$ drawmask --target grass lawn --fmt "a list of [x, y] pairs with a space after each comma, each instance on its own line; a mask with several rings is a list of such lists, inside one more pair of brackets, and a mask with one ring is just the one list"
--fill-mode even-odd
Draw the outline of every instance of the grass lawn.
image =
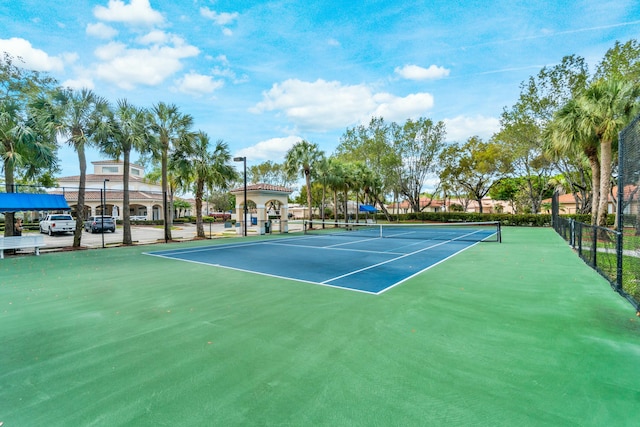
[[611, 290], [608, 282], [586, 266], [552, 229], [504, 227], [502, 244], [482, 243], [379, 296], [147, 256], [142, 252], [166, 248], [226, 243], [230, 240], [191, 242], [9, 257], [0, 262], [0, 420], [7, 426], [310, 426], [393, 426], [636, 425], [640, 390], [640, 323], [631, 305]]

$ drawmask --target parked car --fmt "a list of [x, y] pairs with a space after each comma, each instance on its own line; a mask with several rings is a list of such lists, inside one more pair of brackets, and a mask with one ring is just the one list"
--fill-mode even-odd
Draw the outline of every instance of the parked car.
[[66, 214], [50, 214], [40, 221], [39, 225], [39, 229], [40, 233], [46, 233], [50, 236], [53, 236], [55, 234], [60, 234], [75, 231], [76, 227], [76, 223], [74, 218], [70, 215]]
[[99, 232], [103, 232], [108, 231], [115, 232], [116, 228], [116, 224], [114, 218], [110, 216], [91, 216], [84, 224], [85, 231], [93, 233]]

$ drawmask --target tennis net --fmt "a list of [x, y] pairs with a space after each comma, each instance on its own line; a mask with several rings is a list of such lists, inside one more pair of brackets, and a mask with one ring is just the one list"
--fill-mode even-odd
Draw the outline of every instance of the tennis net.
[[501, 242], [501, 227], [499, 221], [482, 222], [438, 223], [403, 223], [399, 224], [357, 223], [349, 223], [314, 221], [305, 220], [304, 225], [304, 233], [311, 235], [333, 235], [349, 237], [376, 238], [384, 238], [436, 240], [484, 241]]

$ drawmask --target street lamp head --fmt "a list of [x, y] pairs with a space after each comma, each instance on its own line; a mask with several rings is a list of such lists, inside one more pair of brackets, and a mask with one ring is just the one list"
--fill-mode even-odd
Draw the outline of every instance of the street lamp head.
[[235, 157], [234, 156], [233, 161], [237, 162], [241, 162], [246, 160], [246, 157]]

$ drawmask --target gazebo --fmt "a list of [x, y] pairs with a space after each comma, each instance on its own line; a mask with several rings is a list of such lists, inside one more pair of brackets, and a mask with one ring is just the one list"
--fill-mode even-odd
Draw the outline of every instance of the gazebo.
[[[270, 202], [278, 202], [280, 218], [279, 225], [279, 231], [282, 233], [288, 233], [288, 196], [294, 191], [286, 187], [263, 183], [257, 184], [249, 184], [246, 188], [246, 194], [247, 200], [251, 200], [256, 204], [257, 216], [256, 226], [257, 224], [260, 235], [265, 234], [266, 230], [265, 226], [268, 220], [268, 211], [267, 207]], [[238, 188], [231, 190], [231, 194], [235, 195], [236, 199], [236, 211], [239, 225], [238, 230], [238, 234], [242, 234], [244, 226], [244, 221], [251, 221], [251, 218], [243, 218], [244, 204], [246, 203], [245, 196], [245, 188], [243, 186]]]

